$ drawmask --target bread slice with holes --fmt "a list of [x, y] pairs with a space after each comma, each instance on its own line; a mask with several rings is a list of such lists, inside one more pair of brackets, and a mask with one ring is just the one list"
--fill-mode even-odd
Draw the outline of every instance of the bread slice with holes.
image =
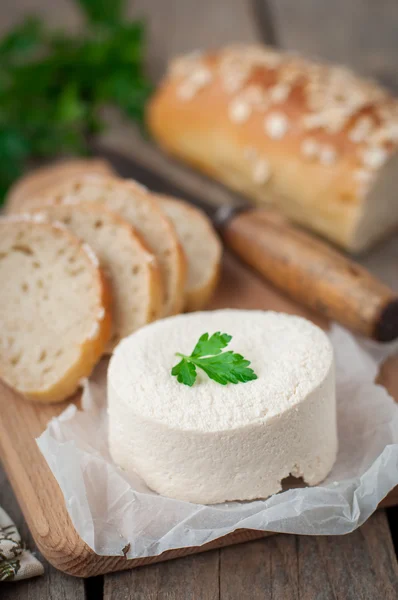
[[33, 217], [10, 217], [0, 219], [0, 279], [1, 283], [0, 308], [0, 375], [7, 384], [31, 400], [45, 403], [60, 402], [75, 392], [81, 379], [90, 375], [93, 368], [103, 353], [111, 334], [110, 291], [95, 255], [89, 247], [61, 226], [41, 221]]
[[145, 188], [134, 182], [101, 175], [92, 175], [73, 177], [67, 182], [55, 187], [45, 195], [40, 195], [30, 201], [31, 208], [43, 206], [47, 204], [77, 204], [81, 202], [93, 202], [103, 206], [116, 213], [136, 229], [157, 259], [160, 267], [164, 292], [164, 298], [162, 316], [168, 316], [181, 312], [184, 304], [184, 292], [187, 267], [184, 253], [173, 225], [160, 208], [156, 201]]
[[93, 203], [81, 203], [77, 205], [66, 204], [50, 205], [37, 210], [36, 214], [64, 225], [75, 235], [89, 244], [96, 254], [112, 288], [113, 333], [107, 350], [111, 351], [120, 340], [146, 324], [159, 318], [162, 310], [163, 294], [160, 272], [156, 258], [147, 248], [132, 226], [103, 206]]
[[31, 198], [36, 198], [40, 193], [45, 193], [53, 187], [67, 181], [71, 177], [86, 174], [96, 174], [111, 175], [114, 173], [112, 167], [107, 161], [98, 158], [94, 159], [69, 159], [60, 161], [34, 170], [18, 180], [11, 188], [6, 199], [6, 213], [20, 212], [29, 209], [29, 202]]
[[207, 305], [216, 287], [219, 277], [222, 252], [222, 246], [217, 234], [205, 213], [181, 200], [161, 195], [154, 195], [163, 211], [172, 222], [182, 245], [187, 258], [188, 270], [185, 292], [185, 310], [190, 311], [200, 310]]

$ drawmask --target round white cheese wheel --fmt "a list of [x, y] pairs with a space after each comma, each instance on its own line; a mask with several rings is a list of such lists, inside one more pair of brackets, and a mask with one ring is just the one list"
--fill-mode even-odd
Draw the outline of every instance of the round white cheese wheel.
[[[114, 352], [108, 373], [109, 446], [114, 461], [129, 473], [137, 473], [150, 488], [163, 495], [197, 503], [217, 503], [225, 501], [265, 498], [281, 490], [281, 480], [292, 474], [312, 486], [322, 481], [331, 469], [336, 457], [337, 443], [334, 366], [333, 351], [328, 338], [322, 330], [303, 318], [274, 312], [230, 310], [178, 315], [146, 326], [121, 342]], [[196, 383], [191, 387], [179, 383], [171, 374], [172, 367], [180, 360], [174, 353], [190, 354], [199, 338], [205, 332], [212, 334], [218, 331], [233, 335], [227, 349], [241, 354], [250, 361], [258, 379], [246, 383], [219, 385], [198, 368]]]

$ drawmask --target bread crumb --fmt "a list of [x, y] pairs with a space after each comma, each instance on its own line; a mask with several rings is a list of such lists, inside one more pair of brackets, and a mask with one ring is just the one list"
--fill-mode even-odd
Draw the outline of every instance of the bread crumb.
[[254, 160], [257, 156], [258, 153], [257, 152], [255, 148], [251, 147], [246, 147], [245, 149], [244, 147], [243, 153], [246, 160]]
[[99, 261], [96, 254], [95, 253], [89, 244], [85, 243], [83, 245], [82, 243], [82, 248], [94, 266], [98, 268], [99, 266]]
[[23, 213], [19, 213], [21, 214], [1, 216], [1, 221], [16, 222], [22, 222], [43, 223], [47, 223], [48, 221], [47, 217], [43, 213], [37, 214]]
[[355, 143], [359, 143], [365, 140], [369, 134], [372, 128], [373, 122], [369, 117], [363, 116], [365, 117], [360, 118], [349, 133], [348, 136], [351, 141]]
[[264, 123], [264, 127], [267, 134], [273, 139], [281, 139], [285, 135], [288, 130], [289, 126], [289, 122], [287, 117], [283, 113], [277, 112], [273, 112], [267, 116]]
[[241, 123], [247, 120], [250, 116], [251, 112], [251, 108], [249, 104], [239, 99], [235, 99], [230, 103], [228, 112], [231, 120], [236, 123]]
[[319, 156], [320, 151], [321, 147], [319, 143], [313, 138], [305, 138], [302, 143], [301, 146], [301, 151], [304, 156], [310, 159], [313, 159]]
[[355, 171], [353, 176], [355, 177], [353, 178], [360, 182], [365, 182], [367, 183], [373, 177], [373, 173], [371, 171], [363, 169], [358, 169], [360, 170]]
[[266, 183], [269, 179], [271, 174], [270, 166], [267, 160], [263, 159], [260, 159], [255, 162], [253, 170], [253, 179], [255, 183], [262, 184]]
[[305, 129], [310, 129], [308, 130], [324, 127], [325, 123], [325, 118], [324, 114], [320, 113], [311, 113], [309, 114], [304, 116], [303, 119], [303, 125]]
[[178, 57], [171, 61], [168, 72], [172, 75], [170, 76], [183, 77], [189, 75], [193, 68], [197, 67], [201, 63], [201, 59], [203, 55], [203, 51], [199, 50], [195, 50], [186, 55]]
[[270, 100], [274, 103], [281, 103], [286, 101], [290, 93], [291, 89], [289, 85], [283, 83], [275, 86], [276, 87], [271, 88], [269, 95], [270, 95]]
[[135, 188], [139, 191], [148, 195], [149, 191], [148, 187], [133, 179], [126, 179], [126, 183], [130, 186]]
[[210, 70], [204, 66], [199, 66], [191, 72], [189, 76], [181, 83], [177, 90], [177, 94], [180, 99], [185, 100], [189, 100], [193, 98], [199, 90], [206, 86], [212, 79], [212, 74]]
[[241, 97], [251, 105], [254, 107], [265, 108], [269, 104], [266, 98], [265, 92], [260, 86], [256, 85], [250, 85], [241, 93]]
[[362, 156], [364, 165], [371, 169], [376, 169], [380, 168], [387, 159], [388, 153], [384, 148], [375, 146], [373, 147], [369, 147], [364, 151]]
[[79, 199], [72, 195], [68, 196], [69, 195], [62, 197], [62, 204], [69, 204], [67, 205], [80, 204]]
[[62, 223], [58, 221], [52, 221], [51, 223], [53, 227], [54, 227], [59, 230], [66, 231], [68, 231], [68, 228]]
[[99, 322], [97, 321], [94, 323], [93, 323], [92, 327], [87, 337], [87, 339], [91, 340], [95, 339], [98, 335], [100, 330]]
[[389, 138], [394, 142], [398, 142], [398, 122], [394, 122], [396, 123], [391, 123], [388, 128], [388, 130]]
[[321, 164], [328, 166], [331, 165], [336, 162], [337, 156], [337, 154], [336, 149], [329, 145], [325, 145], [321, 147], [319, 155], [319, 156]]

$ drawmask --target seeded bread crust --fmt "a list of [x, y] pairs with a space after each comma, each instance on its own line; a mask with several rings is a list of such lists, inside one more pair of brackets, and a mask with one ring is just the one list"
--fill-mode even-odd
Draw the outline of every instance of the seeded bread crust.
[[188, 273], [185, 291], [185, 302], [184, 307], [185, 311], [196, 311], [205, 308], [214, 292], [219, 279], [222, 251], [222, 245], [210, 221], [203, 211], [181, 200], [166, 196], [154, 194], [155, 198], [167, 216], [173, 223], [187, 258], [188, 268]]
[[113, 304], [113, 331], [110, 342], [107, 347], [107, 352], [111, 353], [114, 348], [122, 339], [141, 327], [161, 317], [162, 311], [163, 290], [159, 266], [156, 258], [149, 250], [134, 228], [115, 213], [96, 203], [82, 202], [77, 205], [63, 204], [52, 204], [36, 209], [34, 214], [41, 215], [50, 221], [64, 224], [71, 233], [89, 244], [96, 254], [112, 288]]
[[63, 182], [65, 182], [71, 177], [84, 174], [94, 174], [113, 175], [112, 167], [105, 160], [97, 159], [73, 159], [63, 160], [34, 170], [18, 180], [11, 188], [6, 199], [6, 210], [7, 214], [29, 210], [29, 199], [36, 197], [41, 193], [45, 193], [55, 185], [59, 185]]
[[307, 61], [295, 55], [284, 54], [265, 47], [242, 46], [227, 47], [217, 52], [195, 53], [175, 60], [147, 109], [147, 122], [154, 137], [164, 149], [244, 194], [259, 204], [273, 204], [292, 219], [310, 228], [349, 250], [360, 252], [398, 225], [398, 196], [395, 192], [398, 182], [398, 101], [380, 86], [371, 81], [359, 78], [346, 69]]
[[[0, 267], [1, 279], [12, 285], [13, 276], [19, 276], [21, 272], [7, 268], [7, 256], [17, 251], [26, 263], [27, 279], [30, 284], [32, 272], [29, 262], [33, 257], [24, 250], [24, 246], [18, 247], [21, 237], [35, 248], [37, 237], [55, 247], [60, 238], [68, 251], [78, 256], [80, 265], [84, 263], [84, 268], [90, 282], [90, 291], [95, 290], [95, 312], [91, 314], [92, 322], [86, 322], [86, 331], [77, 331], [74, 342], [76, 349], [71, 360], [59, 367], [58, 378], [51, 377], [51, 384], [44, 383], [37, 387], [25, 383], [27, 379], [39, 380], [40, 360], [34, 364], [13, 365], [14, 344], [18, 344], [18, 355], [22, 353], [33, 340], [28, 340], [29, 332], [36, 318], [37, 302], [33, 301], [34, 290], [21, 295], [21, 303], [16, 312], [17, 318], [7, 316], [11, 307], [7, 304], [7, 285], [2, 291], [0, 303], [0, 320], [2, 327], [0, 334], [0, 377], [9, 385], [29, 400], [42, 403], [54, 403], [63, 401], [76, 391], [82, 379], [89, 376], [103, 353], [111, 335], [111, 293], [106, 279], [92, 250], [61, 226], [30, 215], [23, 215], [0, 218]], [[33, 345], [41, 346], [44, 335], [50, 335], [50, 341], [62, 350], [63, 339], [55, 334], [51, 334], [53, 317], [58, 322], [61, 316], [64, 320], [66, 315], [54, 312], [46, 318], [46, 331], [41, 330]], [[59, 311], [62, 311], [62, 306], [55, 294], [56, 286], [50, 280], [48, 293], [53, 295]], [[70, 293], [80, 295], [74, 299], [84, 304], [85, 297], [71, 287]], [[65, 329], [72, 328], [74, 323], [65, 323]], [[41, 351], [46, 352], [45, 346]]]

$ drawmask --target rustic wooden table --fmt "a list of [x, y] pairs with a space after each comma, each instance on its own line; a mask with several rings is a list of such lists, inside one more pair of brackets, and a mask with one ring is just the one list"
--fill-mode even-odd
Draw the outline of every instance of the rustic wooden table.
[[[279, 535], [244, 544], [121, 573], [84, 580], [69, 577], [46, 564], [44, 577], [15, 584], [0, 584], [0, 599], [5, 600], [71, 599], [76, 600], [194, 600], [296, 599], [337, 600], [396, 600], [398, 596], [398, 570], [396, 554], [398, 547], [398, 508], [377, 511], [357, 532], [341, 537], [306, 537]], [[149, 28], [148, 68], [155, 81], [161, 75], [168, 57], [187, 50], [234, 41], [261, 41], [352, 65], [358, 70], [374, 76], [394, 89], [398, 89], [398, 75], [396, 68], [398, 6], [395, 0], [357, 0], [329, 2], [318, 0], [167, 0], [136, 0], [129, 3], [130, 14], [146, 16]], [[109, 145], [126, 151], [175, 179], [182, 187], [221, 198], [226, 192], [209, 182], [170, 162], [147, 143], [142, 142], [133, 128], [128, 132], [114, 120], [114, 127], [104, 141]], [[65, 0], [15, 0], [0, 5], [0, 30], [4, 30], [28, 12], [37, 11], [45, 15], [50, 23], [75, 28], [80, 21], [71, 1]], [[365, 264], [398, 289], [398, 238], [388, 243], [388, 252], [397, 259], [386, 264], [383, 259], [386, 247], [364, 259]], [[0, 467], [0, 503], [16, 522], [29, 546], [34, 550], [34, 544], [10, 487]]]

